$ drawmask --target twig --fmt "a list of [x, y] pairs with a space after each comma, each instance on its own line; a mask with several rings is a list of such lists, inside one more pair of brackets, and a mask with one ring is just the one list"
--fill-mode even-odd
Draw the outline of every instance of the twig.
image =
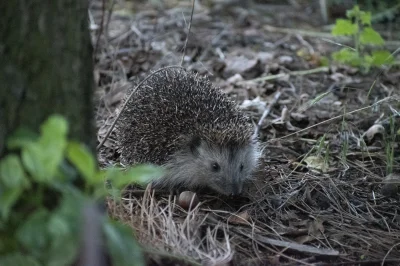
[[192, 22], [193, 17], [194, 9], [195, 0], [192, 0], [192, 6], [191, 15], [188, 28], [188, 32], [187, 37], [185, 41], [184, 48], [181, 60], [180, 66], [184, 65], [183, 64], [184, 59], [186, 51], [186, 49], [190, 33]]
[[[381, 264], [382, 261], [380, 260], [364, 260], [360, 261], [355, 261], [343, 262], [335, 263], [329, 262], [327, 263], [323, 262], [320, 264], [318, 265], [325, 266], [338, 266], [353, 265], [357, 265], [361, 266], [362, 265], [366, 265], [370, 266], [371, 265], [377, 265]], [[385, 263], [399, 263], [400, 261], [400, 259], [389, 259], [391, 260], [386, 260]]]
[[[316, 37], [321, 38], [325, 38], [330, 39], [328, 38], [333, 38], [340, 41], [350, 41], [351, 39], [352, 38], [340, 36], [333, 36], [333, 35], [329, 33], [319, 32], [315, 32], [307, 30], [303, 30], [288, 28], [284, 28], [276, 27], [268, 25], [263, 25], [263, 29], [270, 32], [275, 32], [291, 34], [299, 34], [303, 36]], [[388, 47], [400, 47], [400, 43], [397, 39], [397, 41], [385, 41], [385, 46]]]
[[275, 94], [273, 99], [264, 111], [256, 127], [254, 132], [254, 136], [258, 136], [261, 126], [263, 121], [270, 112], [272, 108], [277, 102], [281, 95], [281, 91], [279, 89]]
[[[303, 36], [318, 37], [326, 38], [330, 38], [335, 37], [329, 33], [321, 32], [317, 32], [306, 30], [302, 30], [289, 28], [277, 27], [272, 26], [268, 25], [264, 25], [263, 28], [265, 30], [271, 32], [285, 33], [292, 34], [299, 34]], [[340, 37], [340, 39], [344, 39], [346, 38]]]
[[331, 256], [336, 257], [340, 254], [339, 251], [331, 249], [323, 248], [318, 248], [311, 246], [299, 244], [297, 243], [273, 239], [258, 235], [254, 235], [255, 239], [263, 243], [279, 247], [283, 247], [288, 249], [291, 250], [295, 250], [299, 252], [308, 253], [316, 255]]
[[106, 24], [105, 31], [107, 35], [105, 36], [107, 39], [108, 35], [109, 29], [109, 24], [111, 20], [112, 12], [113, 14], [113, 9], [116, 3], [116, 0], [113, 0], [108, 11], [108, 14]]
[[[276, 245], [268, 243], [266, 243], [258, 238], [256, 234], [254, 234], [254, 232], [250, 235], [246, 233], [241, 230], [234, 228], [232, 228], [232, 231], [236, 232], [236, 233], [246, 237], [255, 241], [266, 249], [272, 252], [277, 252], [272, 248], [268, 247], [268, 245], [282, 247], [281, 245]], [[311, 266], [312, 264], [305, 262], [304, 262], [300, 260], [289, 256], [283, 253], [283, 251], [281, 251], [276, 255], [280, 257], [281, 256], [289, 260], [295, 261], [296, 262], [301, 264], [299, 265], [306, 265]], [[290, 244], [289, 246], [287, 243], [284, 247], [283, 245], [284, 250], [289, 249]], [[288, 243], [288, 242], [277, 240], [276, 241]], [[268, 238], [261, 236], [261, 238], [270, 239]], [[298, 265], [300, 264], [295, 264]]]
[[384, 266], [385, 262], [385, 261], [387, 257], [394, 248], [400, 245], [400, 243], [397, 243], [391, 247], [384, 257], [382, 261], [381, 266]]
[[337, 119], [341, 118], [345, 115], [347, 115], [355, 113], [360, 111], [365, 110], [381, 103], [393, 99], [393, 97], [387, 97], [383, 99], [382, 99], [371, 105], [358, 109], [352, 111], [345, 114], [339, 115], [321, 122], [308, 127], [297, 131], [293, 133], [289, 134], [279, 138], [272, 139], [269, 141], [276, 140], [286, 138], [307, 130], [320, 125], [330, 122]]
[[177, 68], [184, 69], [183, 67], [179, 66], [166, 66], [168, 67], [161, 68], [154, 72], [149, 75], [134, 88], [126, 100], [120, 111], [107, 132], [105, 136], [98, 146], [96, 147], [97, 151], [105, 142], [111, 133], [115, 125], [130, 99], [137, 89], [146, 81], [155, 74], [161, 71], [172, 68]]
[[260, 81], [264, 81], [271, 80], [288, 77], [291, 76], [300, 76], [317, 73], [322, 72], [328, 72], [330, 68], [326, 67], [321, 67], [317, 68], [308, 70], [292, 71], [288, 73], [282, 73], [274, 75], [269, 75], [267, 76], [254, 79], [237, 82], [239, 83], [243, 83]]

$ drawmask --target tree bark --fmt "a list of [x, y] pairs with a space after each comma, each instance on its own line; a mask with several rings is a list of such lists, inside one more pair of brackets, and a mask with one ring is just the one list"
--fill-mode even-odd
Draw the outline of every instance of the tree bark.
[[50, 115], [56, 113], [63, 115], [69, 122], [70, 138], [86, 143], [94, 150], [95, 144], [95, 138], [93, 120], [93, 107], [92, 98], [93, 94], [92, 49], [88, 24], [88, 0], [13, 0], [11, 1], [0, 1], [0, 159], [5, 153], [5, 140], [15, 129], [21, 126], [28, 128], [37, 132], [41, 123]]

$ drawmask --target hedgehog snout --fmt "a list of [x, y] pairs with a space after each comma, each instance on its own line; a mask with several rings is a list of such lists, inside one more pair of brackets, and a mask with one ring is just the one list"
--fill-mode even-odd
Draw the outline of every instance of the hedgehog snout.
[[232, 191], [230, 195], [231, 196], [236, 196], [240, 194], [242, 190], [242, 188], [241, 184], [237, 183], [239, 182], [236, 182], [232, 183]]
[[243, 186], [243, 182], [240, 180], [231, 179], [231, 180], [222, 185], [220, 185], [220, 190], [222, 190], [226, 196], [237, 196], [241, 194]]
[[228, 180], [223, 178], [217, 179], [216, 180], [215, 177], [211, 180], [209, 178], [209, 183], [205, 185], [217, 192], [223, 195], [228, 196], [235, 196], [239, 195], [242, 191], [242, 184], [239, 183], [241, 182], [233, 182], [232, 180]]

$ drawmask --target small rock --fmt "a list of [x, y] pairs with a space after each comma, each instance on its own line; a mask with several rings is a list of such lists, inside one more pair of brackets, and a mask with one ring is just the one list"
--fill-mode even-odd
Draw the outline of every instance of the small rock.
[[385, 131], [384, 127], [383, 126], [379, 124], [376, 124], [372, 126], [363, 134], [363, 138], [365, 136], [369, 142], [370, 141], [375, 137], [375, 135], [379, 134], [383, 134]]
[[270, 63], [271, 59], [272, 61], [274, 57], [274, 54], [269, 52], [258, 52], [260, 53], [256, 53], [258, 54], [256, 55], [258, 59], [261, 63], [261, 64], [265, 64]]
[[279, 59], [279, 63], [284, 64], [292, 63], [293, 62], [293, 58], [291, 56], [287, 56], [283, 55], [285, 56], [280, 56]]
[[381, 190], [381, 194], [387, 197], [393, 197], [398, 193], [400, 184], [400, 175], [396, 174], [388, 174], [383, 180], [384, 184]]

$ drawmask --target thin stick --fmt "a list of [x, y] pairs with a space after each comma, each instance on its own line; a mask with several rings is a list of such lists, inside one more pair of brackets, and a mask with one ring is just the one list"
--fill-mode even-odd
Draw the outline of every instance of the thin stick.
[[134, 88], [126, 100], [120, 111], [107, 132], [104, 138], [96, 148], [98, 150], [105, 142], [111, 133], [115, 125], [123, 111], [127, 105], [132, 96], [139, 87], [146, 81], [155, 74], [161, 71], [172, 68], [177, 68], [184, 69], [183, 67], [179, 66], [166, 66], [168, 67], [161, 68], [154, 72], [149, 75]]
[[192, 6], [191, 15], [189, 23], [188, 30], [187, 38], [186, 38], [183, 52], [180, 65], [181, 66], [183, 65], [184, 57], [185, 57], [186, 49], [188, 41], [191, 28], [192, 22], [193, 17], [194, 9], [195, 0], [192, 0]]
[[307, 130], [320, 125], [330, 122], [337, 119], [341, 118], [345, 115], [347, 115], [355, 113], [360, 111], [365, 110], [372, 107], [377, 105], [383, 102], [385, 102], [389, 100], [393, 100], [393, 97], [387, 97], [383, 99], [382, 99], [371, 105], [358, 109], [352, 111], [345, 114], [339, 115], [335, 117], [329, 119], [316, 124], [300, 130], [290, 134], [284, 136], [279, 138], [272, 139], [272, 140], [276, 140], [286, 138]]
[[328, 72], [330, 68], [326, 67], [318, 67], [320, 68], [309, 69], [311, 70], [306, 70], [292, 71], [288, 73], [282, 73], [274, 75], [270, 75], [263, 77], [238, 82], [239, 84], [243, 83], [260, 81], [264, 81], [271, 80], [288, 77], [291, 76], [302, 76], [310, 74], [313, 74], [321, 72]]
[[[320, 38], [324, 38], [328, 39], [331, 38], [340, 41], [349, 41], [352, 39], [346, 36], [333, 36], [331, 33], [319, 32], [305, 30], [301, 30], [292, 28], [286, 28], [276, 27], [268, 25], [263, 25], [263, 29], [269, 32], [275, 32], [291, 34], [299, 34], [303, 36], [315, 37]], [[391, 40], [385, 42], [385, 47], [399, 47], [400, 43], [400, 41], [398, 40], [389, 41]], [[377, 46], [375, 45], [370, 45], [373, 46]]]
[[277, 102], [281, 95], [281, 91], [277, 91], [273, 99], [263, 113], [256, 127], [253, 135], [257, 137], [261, 127], [263, 121], [270, 112], [272, 108]]
[[100, 29], [97, 37], [95, 46], [94, 50], [93, 55], [96, 56], [98, 49], [100, 41], [101, 35], [104, 34], [104, 25], [105, 8], [105, 0], [103, 0], [102, 3], [102, 13], [100, 25]]

